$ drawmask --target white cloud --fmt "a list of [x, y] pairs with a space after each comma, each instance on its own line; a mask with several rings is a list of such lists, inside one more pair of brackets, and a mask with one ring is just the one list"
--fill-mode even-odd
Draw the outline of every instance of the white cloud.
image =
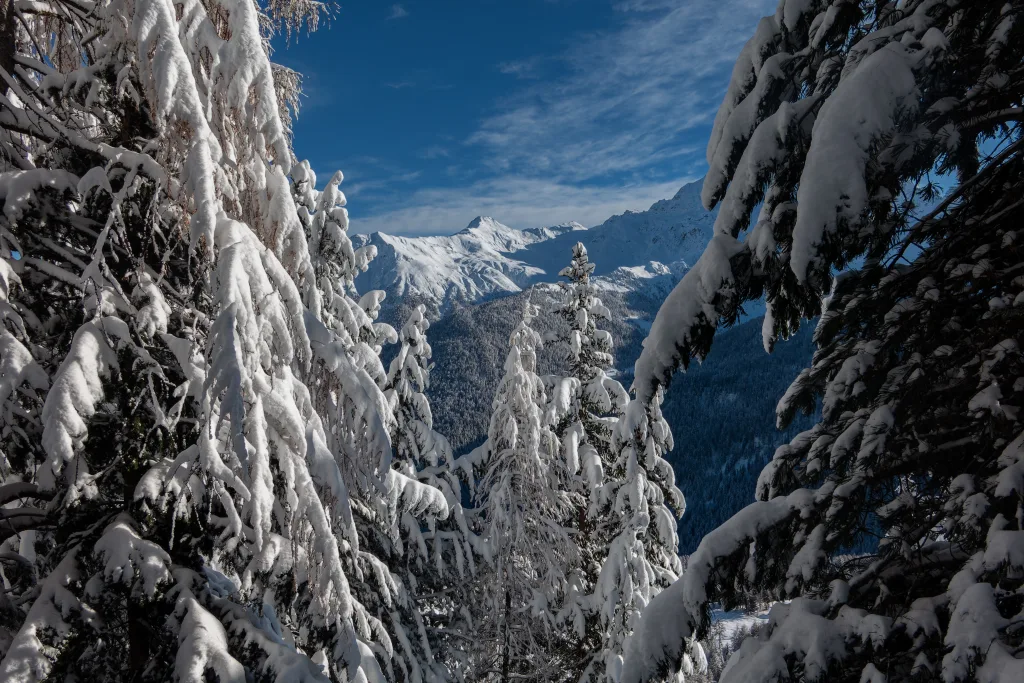
[[557, 183], [547, 180], [518, 177], [504, 177], [478, 182], [465, 188], [421, 188], [403, 196], [390, 189], [387, 196], [393, 200], [396, 195], [403, 197], [397, 207], [371, 215], [362, 215], [358, 201], [349, 204], [353, 232], [368, 233], [377, 231], [403, 235], [450, 234], [462, 229], [477, 215], [490, 215], [509, 226], [517, 228], [529, 228], [575, 220], [588, 226], [596, 225], [613, 215], [629, 209], [644, 210], [657, 200], [670, 197], [688, 180], [683, 178], [666, 182], [598, 187]]
[[[617, 26], [606, 31], [573, 36], [562, 53], [541, 55], [498, 65], [499, 71], [517, 77], [506, 97], [494, 103], [493, 114], [483, 120], [461, 150], [456, 143], [430, 146], [416, 152], [421, 159], [447, 162], [435, 180], [455, 187], [418, 186], [431, 180], [408, 175], [409, 168], [386, 168], [381, 164], [355, 163], [348, 189], [354, 231], [400, 234], [448, 234], [460, 230], [476, 215], [491, 215], [512, 227], [527, 228], [573, 220], [592, 226], [625, 209], [643, 210], [659, 199], [672, 196], [688, 177], [702, 174], [707, 133], [728, 82], [734, 59], [762, 16], [773, 11], [776, 0], [621, 0], [615, 5]], [[398, 88], [411, 86], [412, 80], [386, 84]], [[545, 79], [532, 78], [543, 65]], [[561, 78], [546, 78], [551, 72], [562, 72]], [[421, 75], [416, 76], [416, 86], [422, 88]]]
[[[607, 178], [614, 174], [643, 171], [674, 160], [674, 168], [692, 167], [703, 158], [704, 140], [728, 82], [734, 60], [761, 16], [774, 10], [775, 0], [691, 0], [683, 3], [664, 0], [633, 0], [616, 5], [622, 19], [618, 29], [593, 33], [576, 38], [558, 59], [568, 72], [560, 79], [530, 83], [497, 103], [494, 114], [484, 120], [467, 141], [490, 155], [492, 169], [527, 175], [542, 174], [568, 182]], [[535, 60], [499, 65], [503, 72], [522, 75]]]
[[404, 18], [409, 16], [409, 12], [400, 4], [393, 4], [390, 9], [388, 20], [394, 20]]

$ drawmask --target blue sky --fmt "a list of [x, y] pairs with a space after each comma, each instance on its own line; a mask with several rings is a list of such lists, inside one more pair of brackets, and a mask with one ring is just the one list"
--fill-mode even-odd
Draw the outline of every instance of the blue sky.
[[658, 199], [671, 196], [681, 184], [704, 174], [706, 141], [736, 56], [761, 16], [773, 12], [776, 0], [409, 0], [398, 4], [364, 1], [343, 2], [333, 20], [313, 35], [275, 42], [274, 60], [303, 73], [305, 95], [295, 129], [295, 149], [324, 178], [340, 167], [355, 232], [382, 231], [399, 234], [448, 234], [463, 228], [475, 215], [490, 215], [513, 227], [524, 228], [575, 220], [590, 226], [626, 209], [644, 209]]

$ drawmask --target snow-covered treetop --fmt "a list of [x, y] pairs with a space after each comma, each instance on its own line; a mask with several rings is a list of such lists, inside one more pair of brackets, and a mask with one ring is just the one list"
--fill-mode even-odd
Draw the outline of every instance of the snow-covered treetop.
[[[570, 265], [560, 271], [559, 275], [570, 280], [560, 284], [568, 297], [559, 312], [570, 328], [568, 343], [570, 351], [570, 363], [574, 376], [584, 372], [583, 368], [603, 368], [611, 366], [613, 359], [611, 354], [612, 340], [608, 332], [597, 329], [597, 323], [611, 315], [602, 303], [590, 281], [595, 265], [588, 260], [587, 250], [581, 242], [573, 246], [573, 257]], [[582, 382], [590, 377], [579, 376]]]

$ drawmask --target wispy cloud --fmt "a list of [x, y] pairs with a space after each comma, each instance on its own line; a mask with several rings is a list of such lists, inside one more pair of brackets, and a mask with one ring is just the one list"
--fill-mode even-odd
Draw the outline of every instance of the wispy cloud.
[[[666, 182], [609, 186], [581, 186], [520, 177], [501, 177], [475, 183], [467, 187], [453, 188], [423, 188], [403, 196], [397, 207], [369, 215], [361, 215], [358, 201], [351, 204], [354, 232], [365, 233], [380, 231], [392, 234], [451, 234], [463, 228], [477, 215], [491, 215], [501, 222], [516, 228], [528, 228], [574, 220], [589, 226], [599, 224], [612, 215], [631, 209], [638, 210], [646, 209], [657, 200], [673, 195], [688, 179], [681, 178]], [[388, 191], [387, 196], [394, 200], [395, 193]]]
[[[344, 188], [349, 197], [355, 232], [383, 231], [395, 234], [448, 234], [463, 228], [475, 215], [488, 214], [513, 227], [523, 228], [574, 220], [591, 226], [627, 209], [644, 210], [657, 200], [672, 196], [687, 178], [701, 176], [708, 129], [724, 92], [735, 58], [760, 16], [773, 11], [776, 0], [610, 0], [615, 3], [617, 25], [604, 31], [572, 35], [562, 51], [500, 64], [497, 69], [517, 79], [501, 79], [510, 87], [469, 135], [410, 150], [415, 158], [443, 163], [442, 172], [414, 176], [415, 159], [396, 160], [349, 158], [343, 166], [349, 179]], [[381, 86], [398, 90], [415, 87], [417, 93], [445, 86], [441, 73], [414, 68], [395, 75]]]
[[531, 58], [523, 60], [504, 62], [498, 64], [498, 69], [501, 73], [514, 76], [521, 79], [533, 79], [538, 77], [539, 68], [544, 61], [544, 57], [536, 56]]
[[446, 158], [450, 156], [450, 151], [448, 148], [438, 145], [432, 145], [424, 149], [420, 154], [421, 157], [429, 160], [441, 158]]
[[[567, 68], [563, 78], [529, 83], [498, 103], [494, 113], [483, 121], [467, 141], [484, 149], [495, 171], [529, 175], [543, 174], [567, 182], [607, 179], [619, 174], [644, 171], [666, 163], [678, 169], [701, 159], [706, 136], [695, 133], [709, 127], [726, 86], [737, 53], [754, 28], [759, 17], [773, 9], [775, 0], [696, 0], [684, 3], [661, 0], [628, 0], [617, 5], [623, 19], [617, 29], [580, 36], [557, 58]], [[527, 62], [499, 66], [508, 74], [528, 73]]]
[[400, 4], [393, 4], [390, 8], [390, 12], [388, 16], [388, 20], [395, 20], [405, 18], [409, 16], [409, 12]]

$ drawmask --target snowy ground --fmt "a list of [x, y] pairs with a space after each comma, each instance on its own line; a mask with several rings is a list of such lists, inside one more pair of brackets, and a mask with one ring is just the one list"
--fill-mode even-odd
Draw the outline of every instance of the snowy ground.
[[748, 628], [756, 623], [767, 623], [767, 618], [768, 610], [756, 612], [745, 612], [740, 610], [722, 611], [719, 606], [712, 610], [712, 622], [717, 623], [722, 622], [724, 627], [723, 638], [728, 642], [739, 629], [744, 628]]

